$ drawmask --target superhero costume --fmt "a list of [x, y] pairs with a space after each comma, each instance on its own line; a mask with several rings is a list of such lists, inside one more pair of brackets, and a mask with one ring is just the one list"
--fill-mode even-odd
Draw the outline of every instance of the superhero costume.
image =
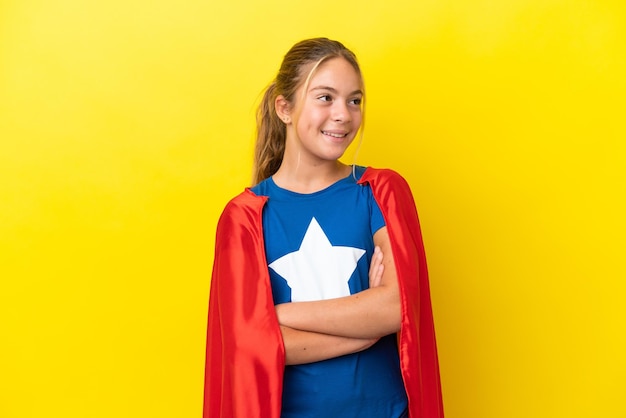
[[[256, 195], [248, 188], [226, 206], [218, 224], [209, 308], [207, 339], [204, 409], [204, 418], [280, 418], [282, 382], [285, 353], [274, 307], [264, 249], [262, 222], [262, 210], [267, 198]], [[359, 184], [369, 184], [385, 219], [392, 246], [400, 290], [402, 320], [398, 340], [402, 376], [409, 401], [409, 417], [443, 418], [442, 399], [426, 262], [416, 209], [409, 186], [403, 178], [393, 171], [368, 168], [359, 180]]]

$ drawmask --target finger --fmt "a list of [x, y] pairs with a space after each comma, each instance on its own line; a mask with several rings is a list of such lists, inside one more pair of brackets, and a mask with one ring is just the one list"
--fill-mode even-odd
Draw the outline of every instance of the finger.
[[383, 254], [379, 247], [376, 247], [372, 259], [370, 267], [369, 276], [369, 284], [370, 288], [377, 287], [382, 283], [382, 279], [384, 268], [382, 263], [383, 259]]
[[377, 269], [376, 273], [375, 274], [372, 278], [370, 282], [370, 286], [371, 288], [379, 286], [382, 282], [382, 279], [384, 270], [384, 266], [382, 263]]
[[376, 246], [374, 249], [374, 251], [370, 264], [369, 275], [370, 279], [375, 273], [376, 275], [377, 268], [382, 262], [382, 253], [380, 247]]

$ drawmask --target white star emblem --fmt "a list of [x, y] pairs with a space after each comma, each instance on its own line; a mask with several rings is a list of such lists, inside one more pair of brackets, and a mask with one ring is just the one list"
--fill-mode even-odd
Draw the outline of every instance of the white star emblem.
[[269, 267], [285, 279], [291, 289], [291, 298], [293, 302], [321, 300], [346, 296], [350, 295], [348, 281], [356, 268], [357, 263], [366, 251], [358, 248], [332, 245], [315, 218], [312, 218], [298, 251], [287, 254], [271, 263]]

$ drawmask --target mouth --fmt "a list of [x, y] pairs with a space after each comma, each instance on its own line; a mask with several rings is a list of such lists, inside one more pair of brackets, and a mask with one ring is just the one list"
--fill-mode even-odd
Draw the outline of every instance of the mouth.
[[342, 139], [348, 136], [349, 133], [333, 132], [321, 130], [322, 134], [335, 138], [340, 139]]

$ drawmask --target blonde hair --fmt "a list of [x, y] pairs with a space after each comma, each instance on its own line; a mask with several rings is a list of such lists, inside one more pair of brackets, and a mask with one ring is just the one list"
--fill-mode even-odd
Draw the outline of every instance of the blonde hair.
[[[275, 104], [276, 98], [281, 95], [293, 106], [296, 90], [303, 84], [307, 84], [316, 68], [323, 62], [329, 59], [340, 57], [344, 59], [353, 66], [358, 75], [362, 78], [360, 67], [354, 53], [339, 42], [325, 38], [314, 38], [301, 41], [294, 45], [285, 55], [275, 80], [267, 87], [257, 110], [257, 135], [254, 160], [253, 179], [253, 185], [273, 175], [279, 169], [284, 155], [286, 139], [286, 126], [276, 113]], [[312, 69], [306, 75], [304, 69], [310, 65], [314, 64]]]

